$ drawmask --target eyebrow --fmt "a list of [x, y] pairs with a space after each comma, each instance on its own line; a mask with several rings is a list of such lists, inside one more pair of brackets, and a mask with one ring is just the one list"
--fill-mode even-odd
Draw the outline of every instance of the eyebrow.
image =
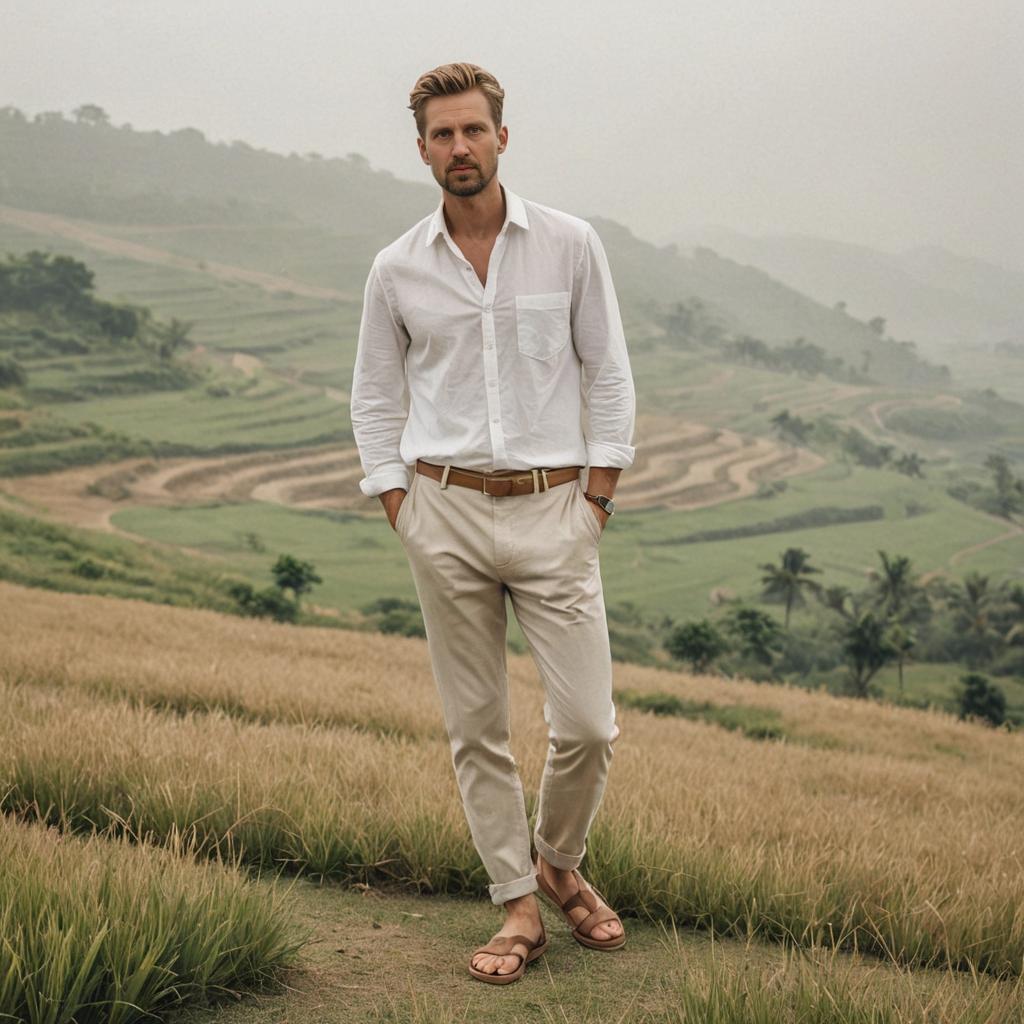
[[[463, 126], [464, 128], [477, 127], [484, 127], [486, 123], [484, 120], [476, 120], [468, 122]], [[432, 135], [444, 130], [450, 129], [451, 125], [441, 125], [433, 129], [431, 133]]]

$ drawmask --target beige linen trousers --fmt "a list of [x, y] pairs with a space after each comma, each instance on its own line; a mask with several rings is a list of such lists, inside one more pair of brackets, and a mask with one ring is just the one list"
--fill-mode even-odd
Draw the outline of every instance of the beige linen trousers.
[[560, 870], [577, 867], [584, 857], [588, 831], [602, 799], [618, 728], [612, 696], [612, 666], [598, 554], [602, 527], [584, 495], [580, 477], [536, 493], [498, 497], [436, 480], [416, 472], [398, 511], [395, 528], [407, 554], [424, 619], [429, 653], [451, 747], [452, 761], [473, 841], [490, 878], [489, 893], [495, 905], [538, 889], [531, 861], [530, 836], [522, 785], [510, 747], [509, 694], [506, 657], [506, 590], [539, 672], [545, 691], [544, 715], [550, 737], [533, 838], [538, 853]]

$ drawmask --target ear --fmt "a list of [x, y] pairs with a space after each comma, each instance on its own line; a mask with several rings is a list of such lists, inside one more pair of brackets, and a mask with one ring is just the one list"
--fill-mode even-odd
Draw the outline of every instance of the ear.
[[417, 135], [417, 145], [422, 161], [429, 166], [430, 161], [423, 138]]
[[499, 154], [507, 148], [508, 138], [508, 130], [507, 126], [502, 126], [498, 133], [498, 140], [499, 144], [498, 149]]

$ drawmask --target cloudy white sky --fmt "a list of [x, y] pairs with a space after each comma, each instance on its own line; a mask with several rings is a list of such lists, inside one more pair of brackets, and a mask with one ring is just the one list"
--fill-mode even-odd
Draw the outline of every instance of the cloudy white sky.
[[472, 60], [492, 70], [505, 87], [510, 144], [501, 178], [522, 195], [584, 215], [610, 215], [657, 242], [692, 225], [719, 224], [749, 233], [806, 233], [893, 249], [933, 243], [1024, 269], [1024, 5], [1018, 0], [713, 0], [615, 0], [446, 3], [223, 0], [0, 0], [0, 106], [10, 103], [32, 114], [94, 101], [107, 109], [115, 123], [167, 130], [193, 125], [217, 140], [240, 139], [281, 152], [363, 153], [374, 165], [411, 179], [432, 181], [417, 156], [407, 94], [418, 73], [447, 60]]

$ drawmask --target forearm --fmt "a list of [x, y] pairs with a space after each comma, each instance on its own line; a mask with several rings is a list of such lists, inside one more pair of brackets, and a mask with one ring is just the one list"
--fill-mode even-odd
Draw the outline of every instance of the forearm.
[[602, 466], [590, 466], [586, 489], [588, 493], [613, 497], [621, 469]]

